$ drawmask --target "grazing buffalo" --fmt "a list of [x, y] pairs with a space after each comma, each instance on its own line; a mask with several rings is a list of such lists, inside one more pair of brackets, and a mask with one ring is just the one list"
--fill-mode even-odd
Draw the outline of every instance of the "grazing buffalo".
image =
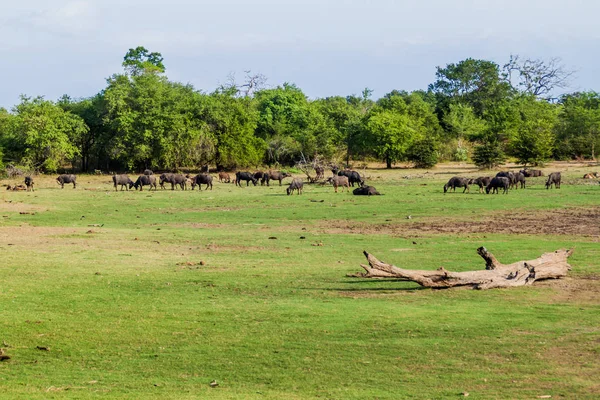
[[117, 186], [119, 185], [121, 186], [121, 190], [122, 192], [124, 186], [127, 190], [135, 183], [127, 176], [129, 175], [113, 175], [112, 179], [114, 184], [115, 191], [117, 191]]
[[61, 188], [64, 188], [64, 184], [68, 183], [72, 183], [75, 190], [76, 186], [76, 175], [70, 174], [61, 174], [56, 180], [61, 186]]
[[337, 194], [338, 188], [339, 187], [344, 187], [348, 190], [346, 191], [349, 192], [349, 182], [347, 177], [345, 176], [334, 176], [327, 179], [327, 182], [333, 184], [334, 189]]
[[143, 171], [143, 175], [148, 175], [146, 176], [152, 175], [154, 174], [152, 170], [148, 169], [146, 169]]
[[459, 177], [452, 177], [444, 186], [444, 193], [445, 193], [450, 189], [454, 190], [455, 192], [456, 187], [464, 187], [463, 193], [468, 192], [469, 190], [470, 179]]
[[140, 175], [135, 182], [129, 185], [129, 188], [135, 187], [136, 191], [139, 188], [141, 192], [143, 190], [143, 186], [150, 186], [150, 190], [154, 187], [155, 192], [157, 189], [156, 177], [153, 175]]
[[211, 191], [213, 187], [212, 183], [213, 179], [214, 178], [210, 175], [201, 173], [197, 175], [192, 178], [192, 181], [191, 186], [193, 191], [196, 185], [198, 185], [200, 192], [201, 190], [201, 186], [202, 184], [206, 184], [206, 186], [205, 190], [208, 190], [209, 186]]
[[270, 180], [275, 180], [279, 181], [279, 186], [282, 186], [282, 180], [287, 177], [291, 177], [290, 173], [279, 171], [273, 171], [269, 170], [269, 171], [264, 173], [262, 178], [261, 179], [261, 185], [262, 185], [266, 182], [267, 187], [271, 184], [269, 184]]
[[546, 188], [549, 189], [554, 183], [555, 188], [560, 188], [561, 182], [561, 173], [559, 172], [552, 172], [548, 177], [548, 179], [546, 183]]
[[478, 178], [470, 180], [469, 184], [474, 184], [478, 185], [479, 189], [479, 192], [482, 193], [485, 189], [492, 179], [492, 177], [478, 177]]
[[163, 173], [160, 177], [159, 184], [164, 190], [164, 183], [171, 183], [172, 189], [173, 191], [176, 185], [181, 186], [181, 190], [186, 190], [186, 182], [187, 178], [183, 174]]
[[528, 169], [524, 169], [519, 172], [521, 173], [526, 177], [539, 177], [543, 176], [543, 172], [540, 170]]
[[219, 182], [230, 183], [231, 181], [230, 175], [228, 173], [224, 172], [219, 172], [218, 176]]
[[358, 172], [351, 170], [347, 169], [343, 170], [339, 170], [338, 168], [333, 168], [332, 171], [334, 175], [342, 176], [346, 176], [348, 179], [353, 188], [355, 183], [356, 183], [360, 186], [364, 185], [364, 180], [363, 180]]
[[24, 182], [27, 189], [27, 191], [34, 191], [34, 182], [32, 177], [30, 176], [26, 176]]
[[486, 188], [486, 193], [489, 194], [490, 192], [498, 194], [498, 189], [501, 188], [503, 189], [503, 194], [507, 194], [511, 184], [509, 178], [505, 177], [494, 177], [490, 182]]
[[295, 189], [296, 190], [297, 190], [299, 196], [302, 192], [303, 188], [303, 181], [299, 178], [294, 178], [291, 183], [286, 190], [287, 195], [291, 195]]
[[371, 186], [363, 186], [357, 188], [353, 190], [353, 195], [365, 195], [369, 196], [374, 195], [380, 195], [380, 194], [376, 189], [375, 187]]
[[257, 180], [252, 173], [248, 172], [236, 172], [236, 185], [241, 187], [241, 181], [243, 180], [247, 182], [248, 187], [251, 180], [255, 187], [257, 183]]

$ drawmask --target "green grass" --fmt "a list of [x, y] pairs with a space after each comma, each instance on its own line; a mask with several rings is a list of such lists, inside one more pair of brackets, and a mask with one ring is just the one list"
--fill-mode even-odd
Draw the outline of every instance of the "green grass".
[[[442, 187], [449, 174], [426, 179], [401, 180], [402, 172], [380, 173], [374, 183], [384, 196], [366, 198], [333, 192], [332, 187], [308, 186], [302, 196], [287, 196], [280, 186], [240, 188], [222, 183], [211, 192], [112, 192], [106, 178], [82, 177], [79, 189], [57, 189], [50, 179], [42, 180], [36, 193], [0, 193], [0, 247], [2, 251], [0, 297], [0, 345], [12, 359], [0, 363], [0, 398], [163, 398], [290, 399], [323, 398], [347, 399], [452, 398], [469, 391], [471, 398], [535, 398], [543, 394], [558, 398], [597, 398], [600, 394], [600, 286], [599, 237], [590, 234], [554, 235], [478, 233], [446, 234], [405, 234], [401, 227], [444, 221], [458, 224], [504, 213], [543, 213], [553, 209], [599, 208], [600, 186], [578, 184], [547, 191], [541, 184], [505, 195], [443, 194]], [[503, 262], [534, 258], [547, 251], [576, 246], [571, 277], [562, 282], [508, 290], [428, 290], [408, 282], [356, 279], [345, 275], [359, 271], [365, 249], [386, 261], [411, 268], [465, 270], [483, 268], [475, 249], [483, 244]], [[356, 225], [346, 233], [342, 224]], [[208, 385], [213, 379], [220, 384], [214, 389]]]

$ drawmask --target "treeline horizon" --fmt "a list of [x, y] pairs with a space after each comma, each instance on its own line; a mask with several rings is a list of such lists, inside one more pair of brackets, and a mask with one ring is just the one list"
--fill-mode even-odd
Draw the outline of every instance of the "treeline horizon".
[[600, 93], [593, 91], [574, 92], [552, 97], [552, 93], [567, 87], [573, 72], [566, 69], [558, 59], [534, 60], [512, 56], [503, 67], [489, 60], [468, 59], [437, 68], [436, 80], [425, 89], [413, 91], [393, 90], [376, 100], [371, 98], [372, 92], [368, 87], [359, 95], [335, 96], [310, 100], [295, 84], [285, 83], [276, 87], [265, 87], [266, 77], [249, 73], [241, 84], [233, 80], [210, 93], [168, 79], [161, 54], [138, 47], [128, 51], [123, 62], [124, 70], [109, 77], [105, 88], [93, 97], [75, 99], [65, 95], [56, 101], [24, 96], [10, 111], [0, 107], [0, 169], [9, 164], [43, 172], [55, 172], [69, 165], [73, 171], [141, 171], [145, 169], [176, 170], [212, 165], [219, 169], [236, 169], [262, 165], [288, 167], [300, 161], [315, 160], [348, 164], [352, 161], [373, 160], [384, 162], [389, 169], [399, 162], [412, 162], [416, 167], [429, 168], [442, 161], [467, 161], [483, 168], [495, 167], [511, 157], [522, 165], [537, 166], [551, 160], [595, 159], [600, 143]]

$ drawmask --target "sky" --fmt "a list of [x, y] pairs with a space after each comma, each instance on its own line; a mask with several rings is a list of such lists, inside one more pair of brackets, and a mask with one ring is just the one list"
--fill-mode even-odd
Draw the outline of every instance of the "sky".
[[487, 59], [502, 65], [514, 54], [533, 59], [561, 58], [563, 65], [576, 72], [567, 91], [600, 89], [600, 31], [597, 24], [600, 8], [599, 0], [367, 0], [168, 0], [22, 0], [18, 1], [0, 0], [0, 106], [10, 109], [18, 103], [21, 94], [55, 100], [64, 94], [77, 98], [93, 96], [106, 87], [106, 78], [123, 71], [121, 64], [128, 49], [140, 46], [162, 54], [168, 79], [194, 85], [195, 89], [210, 92], [233, 75], [241, 84], [247, 70], [266, 76], [269, 87], [293, 82], [311, 98], [357, 94], [367, 87], [373, 90], [373, 97], [378, 98], [395, 89], [410, 91], [425, 88], [435, 80], [436, 67], [470, 58]]

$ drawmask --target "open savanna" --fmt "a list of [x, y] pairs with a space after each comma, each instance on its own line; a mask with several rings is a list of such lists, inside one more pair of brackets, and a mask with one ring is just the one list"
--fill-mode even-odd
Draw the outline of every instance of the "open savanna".
[[[11, 359], [0, 362], [0, 399], [86, 398], [347, 399], [454, 398], [468, 393], [472, 399], [538, 398], [592, 399], [600, 397], [600, 184], [578, 178], [595, 168], [569, 164], [553, 164], [544, 171], [563, 171], [563, 188], [545, 190], [545, 178], [528, 178], [528, 188], [503, 195], [480, 195], [474, 186], [469, 194], [443, 193], [442, 186], [452, 175], [485, 175], [467, 166], [454, 164], [428, 171], [366, 169], [367, 181], [385, 195], [361, 198], [326, 186], [306, 185], [304, 194], [287, 196], [283, 187], [242, 187], [216, 183], [213, 191], [113, 191], [110, 176], [79, 176], [77, 190], [67, 184], [62, 191], [51, 176], [36, 177], [36, 192], [0, 192], [0, 346]], [[360, 272], [364, 249], [385, 261], [405, 268], [467, 270], [484, 268], [475, 250], [484, 245], [503, 263], [536, 258], [544, 252], [575, 247], [569, 278], [505, 290], [430, 290], [409, 282], [349, 278], [346, 274]]]

